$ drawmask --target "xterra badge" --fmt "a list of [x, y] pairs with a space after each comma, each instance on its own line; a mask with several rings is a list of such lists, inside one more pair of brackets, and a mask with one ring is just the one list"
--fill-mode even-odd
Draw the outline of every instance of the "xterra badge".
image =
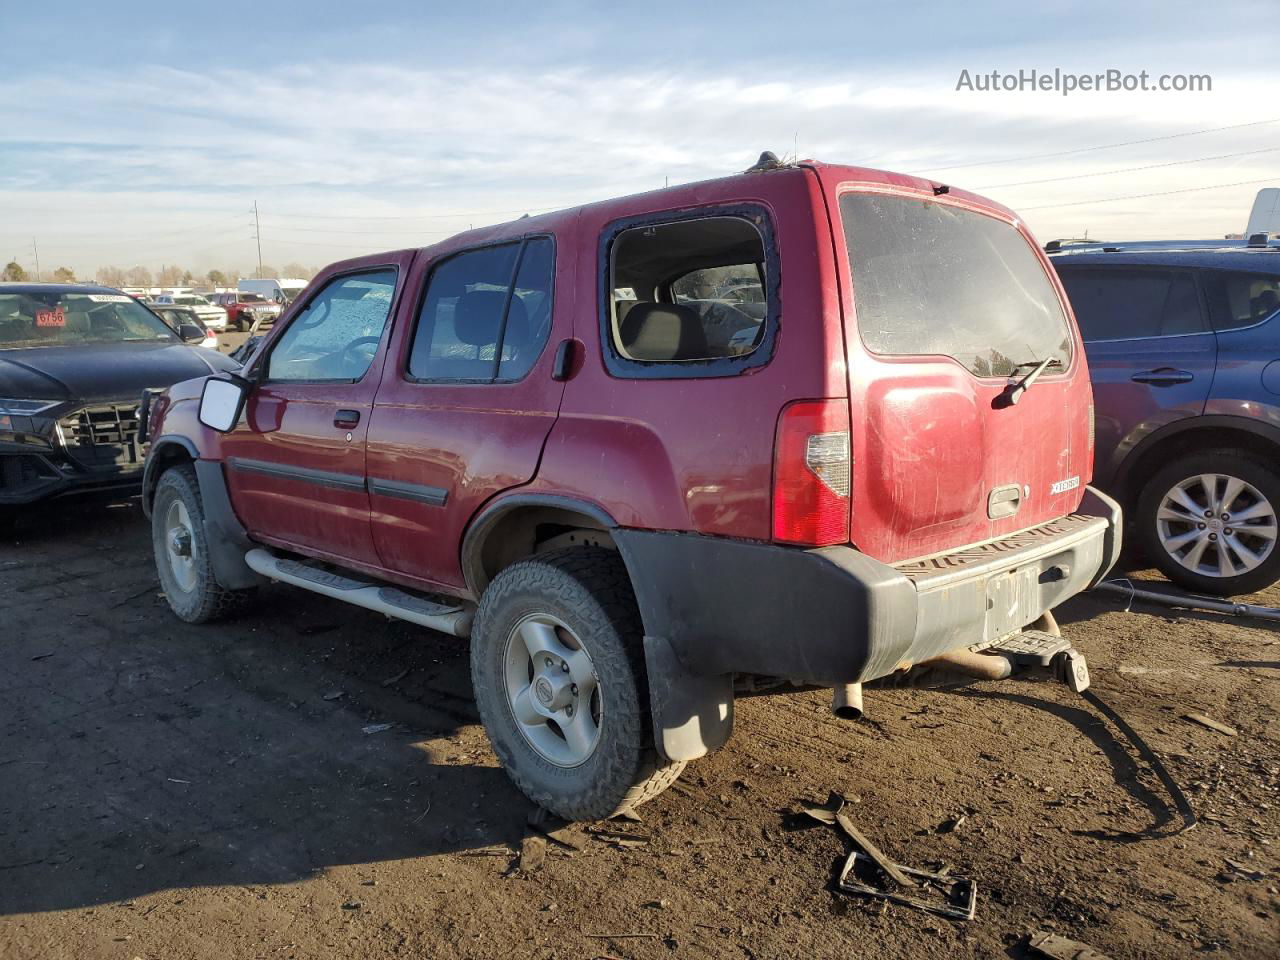
[[1072, 477], [1052, 483], [1050, 490], [1051, 495], [1057, 495], [1074, 489], [1079, 486], [1080, 481], [1078, 476], [1072, 476]]

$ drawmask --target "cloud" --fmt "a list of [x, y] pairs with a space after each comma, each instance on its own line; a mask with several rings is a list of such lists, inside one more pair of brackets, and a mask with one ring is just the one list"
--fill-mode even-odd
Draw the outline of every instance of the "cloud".
[[[1262, 147], [1276, 142], [1277, 125], [1021, 163], [947, 170], [952, 165], [1051, 152], [1261, 119], [1273, 112], [1270, 77], [1220, 76], [1209, 94], [1075, 94], [957, 92], [951, 59], [902, 71], [771, 71], [766, 78], [747, 70], [546, 68], [539, 71], [438, 69], [335, 61], [201, 72], [156, 66], [74, 71], [0, 82], [0, 202], [9, 213], [0, 240], [14, 248], [39, 235], [47, 262], [66, 262], [84, 271], [104, 262], [250, 262], [252, 247], [245, 212], [255, 198], [261, 209], [266, 259], [318, 262], [365, 250], [424, 244], [471, 224], [506, 219], [515, 211], [547, 209], [741, 170], [763, 149], [930, 173], [966, 187], [1090, 173]], [[1027, 218], [1045, 237], [1092, 229], [1094, 235], [1217, 234], [1242, 225], [1253, 188], [1159, 200], [1050, 209], [1053, 204], [1265, 177], [1280, 171], [1280, 154], [1253, 157], [995, 190], [992, 195], [1014, 207], [1046, 207]], [[413, 222], [372, 219], [410, 215], [434, 217]]]

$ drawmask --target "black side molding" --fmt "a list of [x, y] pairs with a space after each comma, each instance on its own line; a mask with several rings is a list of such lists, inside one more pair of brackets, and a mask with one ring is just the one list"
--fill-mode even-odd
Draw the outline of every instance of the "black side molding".
[[361, 476], [286, 465], [272, 462], [246, 458], [230, 457], [225, 462], [231, 469], [241, 472], [294, 479], [336, 489], [365, 491], [365, 478]]
[[419, 502], [434, 506], [444, 506], [448, 498], [448, 491], [443, 488], [375, 478], [369, 478], [367, 482], [369, 493]]

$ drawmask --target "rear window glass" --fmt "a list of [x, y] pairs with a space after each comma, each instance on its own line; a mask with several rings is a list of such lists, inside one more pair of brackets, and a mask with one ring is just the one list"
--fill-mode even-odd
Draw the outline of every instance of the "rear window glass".
[[1280, 309], [1280, 277], [1254, 273], [1218, 271], [1211, 270], [1202, 272], [1214, 326], [1219, 331], [1248, 327], [1275, 316]]
[[1061, 304], [1046, 272], [1031, 246], [1014, 227], [993, 217], [922, 199], [868, 194], [844, 194], [839, 203], [848, 250], [860, 336], [868, 349], [881, 355], [939, 355], [951, 357], [978, 377], [1007, 376], [1019, 369], [1051, 357], [1068, 366], [1072, 338]]
[[1189, 273], [1178, 271], [1070, 268], [1059, 271], [1084, 339], [1089, 342], [1184, 335], [1205, 332], [1206, 328], [1195, 282]]

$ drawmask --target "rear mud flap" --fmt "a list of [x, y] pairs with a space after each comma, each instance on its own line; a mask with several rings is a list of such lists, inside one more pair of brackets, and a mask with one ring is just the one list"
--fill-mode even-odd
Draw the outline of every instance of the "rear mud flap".
[[664, 758], [671, 761], [686, 761], [696, 759], [724, 745], [732, 734], [734, 698], [731, 674], [708, 676], [694, 675], [682, 664], [666, 638], [645, 636], [644, 646], [655, 747]]

